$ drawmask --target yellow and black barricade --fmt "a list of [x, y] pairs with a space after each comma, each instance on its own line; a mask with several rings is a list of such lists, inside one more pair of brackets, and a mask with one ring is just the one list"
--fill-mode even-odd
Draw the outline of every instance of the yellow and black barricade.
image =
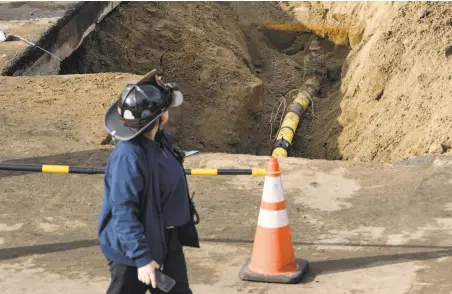
[[[105, 168], [81, 167], [76, 166], [60, 165], [51, 165], [29, 164], [0, 163], [0, 170], [21, 171], [33, 172], [52, 173], [62, 173], [69, 174], [67, 173], [84, 174], [105, 174]], [[262, 176], [266, 176], [266, 169], [262, 168], [242, 169], [217, 169], [199, 168], [194, 169], [185, 169], [185, 173], [188, 175], [199, 176], [233, 175], [241, 175]]]
[[105, 168], [98, 168], [84, 167], [61, 165], [51, 165], [29, 164], [2, 163], [0, 163], [0, 170], [21, 171], [35, 172], [50, 173], [63, 173], [92, 174], [102, 174], [105, 172]]

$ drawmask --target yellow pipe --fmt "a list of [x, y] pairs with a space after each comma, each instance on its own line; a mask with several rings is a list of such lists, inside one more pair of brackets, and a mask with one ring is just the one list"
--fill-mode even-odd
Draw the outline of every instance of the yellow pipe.
[[281, 147], [278, 147], [274, 149], [272, 155], [275, 156], [287, 157], [288, 155], [287, 150], [285, 150], [285, 149]]
[[294, 103], [297, 103], [301, 105], [304, 110], [306, 110], [308, 108], [310, 101], [308, 97], [307, 98], [305, 93], [299, 93], [294, 99]]
[[[276, 141], [283, 140], [287, 141], [288, 145], [292, 144], [294, 136], [300, 121], [300, 117], [299, 114], [291, 111], [287, 112], [277, 135]], [[308, 98], [306, 93], [300, 92], [294, 99], [293, 104], [297, 105], [302, 108], [303, 111], [306, 110], [309, 105], [310, 101]], [[288, 153], [286, 149], [282, 147], [276, 147], [271, 154], [274, 156], [280, 156], [287, 157]]]
[[284, 139], [290, 143], [293, 141], [294, 133], [295, 132], [300, 120], [300, 118], [297, 113], [292, 112], [290, 112], [286, 114], [280, 129], [277, 136], [276, 140], [279, 140]]

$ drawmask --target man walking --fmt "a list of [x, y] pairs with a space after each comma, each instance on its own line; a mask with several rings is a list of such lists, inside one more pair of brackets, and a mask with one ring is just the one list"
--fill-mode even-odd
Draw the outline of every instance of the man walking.
[[194, 209], [189, 194], [186, 176], [182, 165], [183, 155], [175, 151], [172, 145], [171, 136], [163, 131], [163, 126], [169, 119], [168, 108], [179, 106], [184, 99], [176, 84], [165, 84], [151, 71], [136, 83], [127, 85], [116, 102], [110, 107], [105, 116], [105, 126], [109, 133], [118, 141], [109, 159], [105, 174], [104, 185], [105, 189], [102, 208], [99, 216], [98, 231], [100, 247], [108, 262], [111, 274], [111, 282], [107, 294], [144, 293], [149, 289], [152, 294], [163, 292], [156, 287], [155, 272], [159, 270], [177, 281], [170, 293], [192, 293], [189, 287], [186, 264], [182, 246], [199, 247], [198, 235], [193, 221]]

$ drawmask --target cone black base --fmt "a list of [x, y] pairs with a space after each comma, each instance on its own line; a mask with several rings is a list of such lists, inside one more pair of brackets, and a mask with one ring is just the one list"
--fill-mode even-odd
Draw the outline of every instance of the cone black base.
[[262, 282], [273, 283], [294, 284], [299, 283], [303, 277], [308, 271], [309, 265], [308, 261], [304, 259], [297, 259], [296, 261], [298, 268], [296, 272], [286, 274], [276, 275], [266, 275], [253, 272], [248, 268], [249, 262], [250, 264], [250, 259], [248, 259], [245, 264], [240, 271], [239, 274], [240, 279], [249, 281]]

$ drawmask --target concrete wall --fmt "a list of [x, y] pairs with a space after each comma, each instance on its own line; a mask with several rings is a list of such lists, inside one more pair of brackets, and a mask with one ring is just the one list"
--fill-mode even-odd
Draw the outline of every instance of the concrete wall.
[[121, 3], [121, 1], [115, 1], [103, 2], [98, 1], [94, 2], [82, 2], [69, 9], [63, 17], [42, 36], [36, 44], [50, 52], [59, 58], [56, 58], [34, 46], [30, 46], [21, 54], [20, 54], [3, 70], [2, 75], [12, 76], [31, 75], [55, 75], [59, 73], [61, 61], [72, 54], [72, 52], [78, 48], [88, 34], [93, 31], [97, 23], [101, 22], [103, 18]]

